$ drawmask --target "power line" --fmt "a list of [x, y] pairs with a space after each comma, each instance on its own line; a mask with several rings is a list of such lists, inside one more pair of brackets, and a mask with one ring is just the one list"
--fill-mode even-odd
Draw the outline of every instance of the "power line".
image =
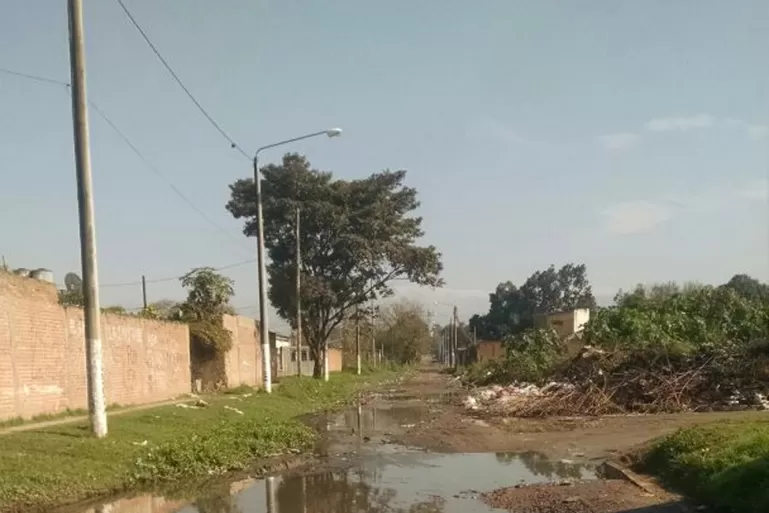
[[0, 72], [10, 75], [14, 76], [28, 79], [40, 82], [58, 85], [64, 86], [68, 88], [70, 87], [70, 83], [44, 77], [23, 73], [4, 68], [0, 68]]
[[158, 168], [147, 159], [130, 140], [96, 104], [89, 102], [89, 103], [99, 115], [118, 135], [133, 152], [140, 158], [147, 168], [153, 172], [165, 182], [179, 198], [183, 200], [191, 208], [199, 214], [201, 218], [210, 224], [227, 237], [237, 244], [251, 252], [251, 250], [244, 245], [241, 240], [237, 239], [227, 230], [214, 221], [209, 217], [175, 186], [173, 182], [160, 172]]
[[[243, 266], [246, 265], [255, 263], [257, 259], [250, 259], [213, 268], [216, 271], [221, 271]], [[145, 280], [145, 284], [152, 284], [180, 280], [185, 275], [177, 275], [161, 278]], [[100, 285], [103, 288], [110, 288], [130, 286], [137, 286], [142, 284], [142, 280], [136, 280], [136, 281], [107, 284]]]
[[235, 149], [245, 157], [250, 160], [252, 159], [223, 129], [204, 108], [182, 81], [148, 36], [128, 9], [123, 0], [116, 0], [129, 20], [145, 41], [159, 60], [197, 108], [205, 117], [209, 122], [230, 144], [231, 148]]
[[[177, 195], [207, 222], [231, 240], [250, 252], [252, 248], [247, 248], [245, 244], [209, 217], [198, 207], [169, 179], [149, 160], [125, 134], [107, 115], [95, 102], [89, 100], [89, 104], [96, 112], [117, 134], [130, 149], [137, 155], [147, 168], [163, 180], [172, 190]], [[70, 84], [66, 82], [45, 77], [15, 71], [4, 68], [0, 68], [0, 72], [14, 76], [44, 83], [53, 84], [63, 86], [69, 90]]]

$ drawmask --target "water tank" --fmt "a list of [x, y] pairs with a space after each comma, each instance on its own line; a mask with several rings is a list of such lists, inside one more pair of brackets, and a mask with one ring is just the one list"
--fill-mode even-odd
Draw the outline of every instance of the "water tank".
[[23, 268], [18, 268], [13, 271], [13, 274], [24, 277], [29, 277], [31, 272], [29, 269]]
[[35, 270], [31, 271], [30, 276], [31, 278], [50, 283], [54, 283], [54, 276], [52, 271], [44, 268], [40, 268]]

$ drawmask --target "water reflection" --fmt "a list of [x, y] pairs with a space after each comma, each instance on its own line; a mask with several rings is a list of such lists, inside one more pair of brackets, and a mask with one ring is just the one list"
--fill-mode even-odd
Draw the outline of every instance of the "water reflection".
[[501, 462], [510, 463], [516, 461], [520, 461], [533, 475], [545, 477], [549, 479], [559, 478], [564, 479], [581, 479], [586, 474], [590, 473], [592, 466], [585, 464], [563, 461], [564, 460], [556, 461], [549, 459], [546, 455], [536, 452], [526, 452], [524, 453], [497, 453], [496, 458]]
[[209, 490], [205, 495], [186, 505], [158, 498], [148, 497], [117, 501], [82, 513], [381, 513], [488, 513], [492, 510], [465, 492], [472, 490], [485, 491], [522, 482], [531, 483], [567, 478], [595, 478], [594, 473], [588, 466], [552, 461], [537, 453], [513, 454], [427, 454], [419, 452], [403, 452], [388, 454], [372, 454], [362, 459], [351, 469], [332, 471], [303, 476], [290, 476], [225, 483]]

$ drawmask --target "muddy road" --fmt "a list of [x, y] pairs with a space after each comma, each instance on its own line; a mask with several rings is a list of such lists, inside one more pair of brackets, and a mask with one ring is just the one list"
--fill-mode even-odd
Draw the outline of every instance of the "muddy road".
[[219, 482], [200, 490], [199, 497], [191, 502], [156, 496], [126, 498], [78, 510], [74, 513], [353, 513], [418, 512], [481, 513], [508, 511], [524, 513], [673, 513], [691, 510], [684, 502], [644, 479], [603, 464], [649, 440], [685, 425], [718, 419], [722, 414], [608, 417], [597, 419], [550, 419], [541, 421], [487, 417], [466, 411], [461, 407], [462, 390], [435, 369], [424, 369], [404, 380], [369, 393], [356, 405], [341, 412], [305, 419], [320, 435], [315, 458], [269, 478]]

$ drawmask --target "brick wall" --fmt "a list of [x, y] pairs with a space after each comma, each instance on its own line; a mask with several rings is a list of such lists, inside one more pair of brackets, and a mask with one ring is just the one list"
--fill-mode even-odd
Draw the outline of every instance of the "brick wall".
[[[68, 409], [85, 409], [87, 405], [83, 311], [78, 308], [64, 308], [58, 305], [56, 288], [51, 284], [0, 272], [0, 419], [56, 413]], [[167, 400], [190, 391], [189, 341], [188, 327], [184, 324], [155, 321], [125, 316], [103, 314], [101, 318], [106, 404], [137, 404]]]
[[233, 348], [225, 354], [225, 371], [228, 387], [236, 387], [240, 385], [257, 386], [262, 387], [261, 339], [257, 328], [258, 324], [255, 320], [246, 317], [225, 315], [223, 320], [225, 328], [232, 333]]
[[476, 351], [476, 358], [479, 363], [483, 363], [495, 360], [501, 360], [505, 358], [505, 351], [503, 343], [500, 341], [478, 341]]

